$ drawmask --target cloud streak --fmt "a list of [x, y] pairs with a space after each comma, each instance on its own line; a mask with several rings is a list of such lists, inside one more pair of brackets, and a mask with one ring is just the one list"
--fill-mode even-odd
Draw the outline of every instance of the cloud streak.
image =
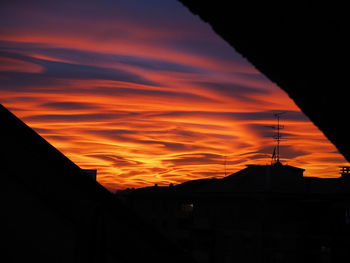
[[228, 172], [235, 172], [249, 163], [268, 164], [274, 144], [271, 138], [273, 132], [267, 127], [275, 124], [273, 113], [277, 111], [286, 111], [283, 121], [285, 139], [281, 152], [283, 161], [307, 169], [306, 175], [326, 177], [337, 176], [337, 166], [345, 163], [344, 159], [326, 139], [323, 135], [300, 111], [287, 95], [258, 71], [223, 41], [216, 36], [209, 26], [204, 23], [175, 1], [166, 0], [138, 1], [88, 1], [40, 1], [5, 1], [0, 12], [3, 22], [0, 27], [0, 101], [66, 155], [83, 168], [97, 168], [99, 182], [111, 190], [155, 184], [177, 183], [192, 179], [223, 176], [225, 158]]

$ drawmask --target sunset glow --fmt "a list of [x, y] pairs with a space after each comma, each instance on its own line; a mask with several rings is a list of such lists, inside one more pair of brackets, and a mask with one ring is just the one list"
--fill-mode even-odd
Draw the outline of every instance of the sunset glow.
[[201, 178], [221, 177], [225, 175], [225, 158], [227, 174], [236, 172], [247, 164], [269, 164], [273, 147], [272, 130], [266, 127], [275, 124], [274, 112], [286, 111], [282, 119], [284, 127], [281, 153], [283, 162], [306, 169], [305, 176], [338, 177], [338, 165], [346, 164], [345, 160], [336, 149], [297, 107], [287, 94], [259, 72], [246, 60], [215, 34], [211, 28], [175, 0], [149, 1], [63, 1], [54, 2], [48, 1], [5, 1], [1, 9], [0, 38], [0, 102], [53, 145], [82, 168], [97, 169], [99, 182], [110, 190], [153, 185], [157, 183], [163, 185]]

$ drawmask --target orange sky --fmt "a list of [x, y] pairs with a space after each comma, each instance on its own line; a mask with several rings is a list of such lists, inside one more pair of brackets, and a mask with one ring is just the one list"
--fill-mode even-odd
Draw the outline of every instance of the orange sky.
[[56, 3], [37, 1], [28, 3], [24, 1], [6, 2], [0, 12], [3, 22], [0, 27], [0, 102], [81, 167], [98, 170], [98, 181], [110, 190], [158, 184], [178, 183], [192, 179], [224, 176], [225, 170], [224, 164], [227, 159], [227, 172], [234, 172], [251, 163], [269, 164], [273, 147], [272, 130], [265, 126], [275, 125], [274, 112], [287, 111], [282, 120], [284, 125], [281, 155], [284, 163], [304, 168], [307, 176], [338, 177], [338, 166], [347, 163], [325, 137], [300, 111], [287, 95], [259, 72], [214, 33], [209, 26], [201, 21], [176, 1], [166, 0], [136, 4], [131, 1], [97, 1], [62, 1]]

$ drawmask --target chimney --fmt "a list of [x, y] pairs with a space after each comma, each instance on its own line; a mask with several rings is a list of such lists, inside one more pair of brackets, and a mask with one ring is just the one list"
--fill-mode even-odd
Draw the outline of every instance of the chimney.
[[97, 170], [95, 169], [82, 169], [83, 172], [90, 178], [95, 181], [96, 181], [97, 177]]

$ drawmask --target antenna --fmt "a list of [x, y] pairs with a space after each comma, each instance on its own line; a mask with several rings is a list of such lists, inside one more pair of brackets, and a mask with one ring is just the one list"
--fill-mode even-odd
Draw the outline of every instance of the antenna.
[[280, 163], [280, 144], [282, 136], [281, 135], [280, 130], [285, 128], [284, 127], [283, 125], [280, 125], [280, 116], [288, 112], [281, 112], [277, 113], [274, 113], [274, 115], [277, 121], [277, 125], [269, 127], [273, 128], [275, 133], [274, 132], [273, 138], [276, 142], [276, 146], [274, 148], [273, 153], [271, 159], [271, 165], [276, 165], [274, 164]]

